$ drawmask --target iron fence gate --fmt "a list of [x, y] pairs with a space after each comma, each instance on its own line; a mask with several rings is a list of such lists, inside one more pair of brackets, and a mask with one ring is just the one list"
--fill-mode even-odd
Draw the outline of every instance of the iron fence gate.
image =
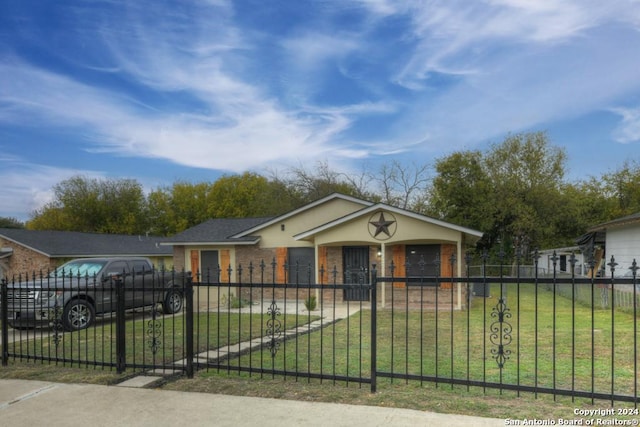
[[[341, 271], [319, 269], [319, 283], [277, 283], [275, 269], [291, 267], [263, 263], [235, 270], [235, 281], [224, 279], [233, 276], [230, 268], [184, 278], [179, 293], [184, 299], [184, 310], [166, 315], [155, 305], [127, 310], [120, 299], [129, 291], [114, 285], [116, 306], [111, 313], [103, 313], [91, 327], [71, 332], [60, 327], [54, 314], [47, 327], [27, 330], [10, 328], [9, 300], [21, 296], [7, 280], [2, 283], [2, 361], [23, 360], [139, 372], [181, 373], [191, 377], [197, 370], [214, 370], [218, 372], [368, 385], [375, 392], [381, 383], [416, 382], [488, 388], [521, 392], [638, 403], [638, 306], [640, 299], [636, 262], [629, 267], [630, 275], [619, 279], [613, 257], [605, 274], [586, 277], [552, 271], [542, 275], [536, 262], [526, 270], [505, 263], [490, 274], [472, 275], [472, 258], [465, 259], [466, 277], [413, 276], [396, 277], [393, 262], [382, 276], [374, 263], [367, 283], [343, 284]], [[356, 288], [370, 297], [353, 301], [344, 297]], [[42, 291], [57, 292], [44, 286]], [[307, 266], [300, 270], [311, 274]]]

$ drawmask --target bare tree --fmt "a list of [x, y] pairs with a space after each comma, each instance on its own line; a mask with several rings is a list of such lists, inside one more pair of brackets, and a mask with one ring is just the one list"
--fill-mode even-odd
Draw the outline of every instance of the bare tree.
[[416, 163], [412, 163], [409, 165], [404, 165], [395, 160], [388, 164], [384, 164], [380, 169], [379, 176], [377, 179], [383, 203], [406, 209], [414, 208], [423, 204], [423, 200], [427, 191], [428, 186], [432, 178], [430, 172], [431, 167], [427, 164], [420, 165]]

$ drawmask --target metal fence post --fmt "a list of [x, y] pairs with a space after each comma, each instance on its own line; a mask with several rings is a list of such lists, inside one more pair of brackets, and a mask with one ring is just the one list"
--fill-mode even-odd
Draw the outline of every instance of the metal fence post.
[[371, 350], [371, 393], [375, 393], [377, 389], [377, 336], [377, 273], [376, 264], [373, 264], [371, 274], [371, 336], [370, 338], [371, 342], [370, 346]]
[[186, 372], [188, 378], [193, 378], [194, 374], [194, 368], [193, 364], [194, 358], [194, 339], [193, 335], [194, 327], [194, 318], [193, 295], [193, 284], [191, 275], [187, 275], [184, 289], [184, 293], [186, 309], [185, 315], [186, 329]]
[[1, 305], [0, 309], [2, 326], [2, 340], [1, 338], [2, 346], [2, 366], [8, 366], [8, 287], [6, 279], [2, 279], [1, 284], [0, 295]]
[[116, 288], [116, 367], [117, 373], [121, 374], [125, 371], [126, 359], [126, 333], [125, 310], [124, 280], [120, 276], [114, 280]]

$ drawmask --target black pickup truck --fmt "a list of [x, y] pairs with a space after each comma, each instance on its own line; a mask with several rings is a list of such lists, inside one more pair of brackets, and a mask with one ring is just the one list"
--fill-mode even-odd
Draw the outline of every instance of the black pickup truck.
[[94, 323], [96, 315], [115, 312], [117, 308], [116, 285], [120, 280], [124, 284], [123, 291], [124, 309], [129, 309], [161, 304], [163, 312], [168, 314], [180, 312], [183, 302], [182, 290], [184, 274], [156, 271], [149, 259], [138, 257], [110, 257], [108, 258], [86, 258], [73, 260], [61, 266], [49, 274], [41, 277], [32, 277], [27, 281], [9, 284], [7, 299], [9, 325], [15, 328], [31, 328], [61, 322], [65, 329], [71, 331], [87, 328]]

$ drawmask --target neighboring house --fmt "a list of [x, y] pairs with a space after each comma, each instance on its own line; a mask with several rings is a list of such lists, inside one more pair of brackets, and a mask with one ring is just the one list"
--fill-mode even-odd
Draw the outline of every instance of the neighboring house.
[[[341, 194], [332, 194], [286, 214], [271, 218], [231, 219], [212, 219], [167, 239], [162, 245], [173, 246], [175, 267], [192, 271], [197, 280], [231, 282], [238, 281], [238, 265], [243, 267], [242, 282], [249, 283], [248, 265], [256, 267], [263, 261], [270, 268], [274, 259], [278, 267], [275, 271], [269, 270], [269, 279], [274, 278], [276, 283], [293, 282], [333, 283], [334, 279], [339, 284], [359, 284], [368, 276], [372, 264], [377, 264], [378, 276], [391, 276], [389, 265], [393, 262], [396, 268], [392, 275], [398, 277], [428, 275], [433, 276], [438, 274], [443, 277], [462, 276], [463, 269], [462, 262], [466, 248], [475, 244], [483, 233], [438, 220], [419, 214], [380, 203], [374, 203]], [[358, 292], [344, 293], [344, 300], [361, 300], [369, 297]], [[455, 306], [461, 309], [463, 300], [462, 287], [456, 284]], [[381, 289], [381, 302], [386, 302], [391, 284]], [[450, 260], [454, 254], [457, 261], [452, 268]], [[443, 283], [443, 287], [452, 288], [451, 284]], [[289, 272], [284, 270], [285, 262], [289, 267]], [[295, 265], [302, 266], [295, 272]], [[404, 286], [397, 282], [396, 287]], [[405, 269], [408, 261], [409, 271]]]
[[570, 247], [566, 247], [542, 250], [538, 252], [538, 273], [544, 275], [554, 274], [552, 272], [572, 274], [572, 266], [571, 257], [573, 256], [575, 260], [573, 268], [573, 273], [577, 276], [586, 276], [588, 272], [588, 265], [580, 246], [574, 246]]
[[156, 267], [171, 268], [173, 264], [172, 249], [159, 243], [164, 239], [141, 236], [119, 235], [58, 231], [48, 231], [17, 229], [0, 229], [0, 279], [5, 278], [9, 280], [21, 276], [45, 273], [54, 269], [70, 259], [85, 257], [122, 256], [140, 256], [149, 257]]
[[610, 272], [608, 264], [613, 256], [617, 264], [615, 272], [615, 276], [622, 276], [628, 273], [633, 261], [640, 263], [640, 212], [591, 227], [588, 232], [593, 235], [605, 233], [605, 248], [602, 261], [607, 272]]

